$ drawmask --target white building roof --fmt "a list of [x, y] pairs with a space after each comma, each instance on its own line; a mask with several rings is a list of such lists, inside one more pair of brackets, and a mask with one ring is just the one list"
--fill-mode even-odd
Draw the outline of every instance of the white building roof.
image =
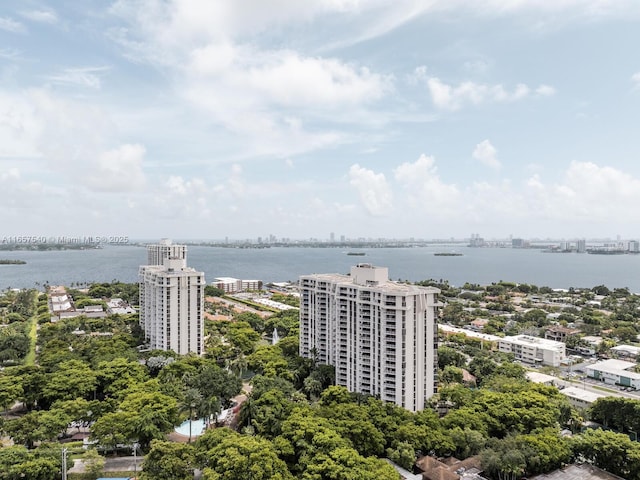
[[632, 345], [621, 345], [613, 347], [610, 349], [616, 352], [623, 352], [631, 355], [638, 356], [640, 353], [640, 347], [630, 346]]
[[213, 283], [221, 283], [219, 282], [226, 283], [235, 283], [241, 280], [231, 277], [217, 277]]
[[[391, 294], [406, 295], [424, 292], [431, 293], [440, 293], [440, 290], [434, 287], [426, 287], [409, 284], [399, 283], [389, 280], [379, 282], [377, 285], [360, 285], [354, 282], [354, 278], [349, 275], [339, 274], [319, 274], [301, 275], [300, 280], [311, 279], [317, 281], [334, 283], [340, 286], [356, 288], [365, 288], [373, 292], [380, 292], [388, 295]], [[380, 267], [371, 267], [373, 269]]]
[[536, 383], [549, 384], [559, 379], [556, 377], [539, 372], [535, 371], [526, 371], [526, 376], [531, 382]]
[[497, 342], [503, 338], [495, 335], [479, 333], [474, 331], [451, 326], [450, 325], [438, 324], [438, 328], [443, 331], [449, 333], [461, 333], [467, 336], [472, 338], [476, 338], [488, 341], [492, 341]]
[[615, 359], [610, 359], [587, 366], [587, 370], [599, 371], [602, 372], [625, 377], [636, 380], [640, 380], [640, 374], [626, 370], [636, 366], [636, 363]]
[[518, 335], [514, 336], [510, 336], [504, 337], [501, 341], [519, 345], [533, 347], [542, 348], [550, 350], [556, 349], [558, 350], [562, 350], [565, 348], [565, 344], [562, 342], [541, 338], [528, 335]]
[[608, 397], [609, 395], [602, 394], [572, 386], [573, 387], [566, 387], [559, 392], [568, 397], [583, 401], [589, 403], [594, 403], [597, 399]]

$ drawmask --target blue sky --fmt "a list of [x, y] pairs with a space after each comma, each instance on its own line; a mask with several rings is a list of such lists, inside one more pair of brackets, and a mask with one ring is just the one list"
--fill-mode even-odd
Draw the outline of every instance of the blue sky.
[[270, 235], [294, 238], [362, 237], [415, 238], [467, 237], [476, 232], [486, 237], [640, 237], [640, 59], [638, 55], [640, 3], [632, 0], [483, 0], [313, 0], [240, 0], [7, 1], [0, 3], [0, 223], [4, 235], [127, 235], [131, 237], [224, 238], [242, 239]]

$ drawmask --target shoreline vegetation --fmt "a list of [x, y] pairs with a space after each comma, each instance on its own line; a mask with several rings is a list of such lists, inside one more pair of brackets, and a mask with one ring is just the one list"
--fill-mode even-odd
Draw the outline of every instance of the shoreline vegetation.
[[31, 251], [76, 250], [98, 249], [103, 247], [99, 244], [84, 243], [78, 244], [68, 243], [70, 244], [60, 243], [20, 243], [16, 244], [2, 243], [0, 245], [0, 251]]

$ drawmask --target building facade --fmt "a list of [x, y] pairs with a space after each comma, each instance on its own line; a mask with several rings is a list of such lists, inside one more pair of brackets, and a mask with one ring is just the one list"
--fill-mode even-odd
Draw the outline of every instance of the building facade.
[[161, 239], [159, 243], [147, 245], [147, 265], [163, 265], [163, 261], [168, 258], [181, 259], [186, 261], [187, 257], [187, 245], [173, 244], [170, 239]]
[[385, 401], [392, 402], [411, 411], [418, 411], [424, 408], [426, 401], [436, 390], [437, 348], [436, 296], [439, 289], [391, 282], [388, 278], [388, 269], [367, 264], [360, 264], [351, 268], [350, 275], [329, 274], [309, 275], [300, 277], [300, 354], [304, 357], [315, 357], [318, 362], [336, 366], [336, 384], [344, 386], [352, 391], [376, 396]]
[[619, 385], [633, 388], [637, 390], [640, 389], [640, 374], [633, 371], [636, 366], [636, 362], [631, 362], [615, 359], [609, 359], [586, 366], [586, 373], [588, 377], [602, 381], [607, 384], [614, 385]]
[[[165, 255], [161, 264], [147, 265], [141, 266], [139, 270], [140, 298], [140, 323], [145, 333], [145, 337], [151, 349], [172, 350], [179, 354], [195, 353], [199, 355], [203, 353], [204, 327], [204, 289], [206, 285], [204, 273], [186, 266], [186, 248], [168, 249], [156, 249], [157, 245], [150, 245], [149, 259], [160, 251]], [[170, 256], [177, 251], [178, 257]], [[185, 247], [183, 246], [169, 245], [175, 247]]]
[[213, 280], [212, 284], [213, 286], [222, 290], [226, 293], [235, 293], [245, 291], [257, 291], [262, 290], [263, 283], [259, 280], [243, 280], [230, 277], [220, 277]]
[[499, 340], [498, 345], [499, 352], [509, 353], [513, 353], [516, 360], [531, 364], [538, 364], [559, 367], [566, 357], [566, 347], [564, 343], [552, 340], [544, 339], [527, 335], [518, 335], [514, 336], [508, 336]]

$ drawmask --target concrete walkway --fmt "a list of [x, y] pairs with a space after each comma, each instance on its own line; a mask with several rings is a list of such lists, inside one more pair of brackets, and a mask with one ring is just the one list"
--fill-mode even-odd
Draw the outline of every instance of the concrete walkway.
[[[141, 472], [143, 459], [140, 455], [136, 457], [131, 456], [115, 457], [105, 457], [105, 465], [102, 472]], [[69, 473], [85, 473], [85, 466], [82, 459], [74, 459], [74, 466], [69, 471]]]

